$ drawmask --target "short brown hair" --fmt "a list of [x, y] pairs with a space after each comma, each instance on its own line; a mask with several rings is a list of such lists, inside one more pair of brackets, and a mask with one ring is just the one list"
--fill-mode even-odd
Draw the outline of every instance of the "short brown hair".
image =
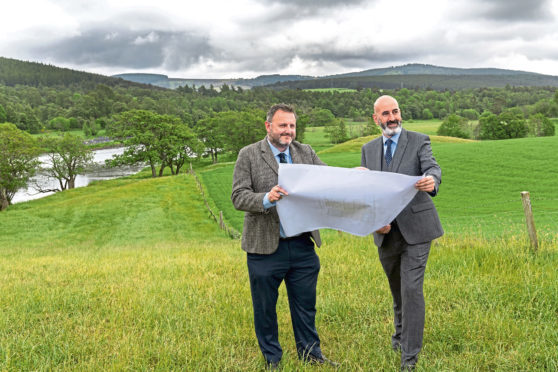
[[271, 123], [273, 117], [277, 111], [282, 111], [291, 113], [295, 114], [295, 118], [296, 118], [296, 114], [293, 107], [287, 104], [286, 104], [280, 103], [282, 104], [276, 104], [271, 107], [268, 112], [266, 117], [266, 121]]

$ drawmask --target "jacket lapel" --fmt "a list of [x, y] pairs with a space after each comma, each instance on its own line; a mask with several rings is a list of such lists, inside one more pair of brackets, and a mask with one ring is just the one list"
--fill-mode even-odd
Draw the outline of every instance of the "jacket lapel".
[[404, 153], [406, 149], [408, 141], [407, 131], [404, 129], [402, 129], [397, 145], [396, 149], [395, 156], [392, 161], [393, 163], [391, 168], [393, 172], [397, 172], [398, 170], [404, 155]]
[[289, 151], [292, 161], [293, 164], [296, 164], [303, 163], [302, 159], [301, 159], [300, 155], [297, 151], [294, 146], [289, 146]]
[[373, 155], [371, 158], [372, 160], [371, 168], [369, 169], [379, 171], [382, 169], [383, 153], [383, 144], [382, 135], [375, 140], [373, 140], [372, 144], [371, 151]]
[[260, 143], [260, 148], [262, 153], [262, 157], [265, 163], [267, 163], [270, 168], [277, 174], [278, 174], [278, 164], [270, 148], [266, 138], [264, 138]]

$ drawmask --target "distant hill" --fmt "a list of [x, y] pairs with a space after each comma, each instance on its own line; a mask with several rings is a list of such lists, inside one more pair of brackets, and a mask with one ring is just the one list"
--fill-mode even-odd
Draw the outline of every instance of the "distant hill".
[[212, 85], [217, 89], [224, 84], [246, 88], [265, 86], [274, 89], [300, 89], [337, 88], [360, 89], [364, 88], [385, 89], [398, 89], [402, 88], [417, 89], [454, 90], [495, 87], [516, 86], [558, 87], [558, 76], [553, 76], [521, 71], [491, 68], [462, 69], [420, 64], [412, 64], [318, 77], [299, 75], [262, 75], [252, 79], [205, 79], [171, 78], [162, 74], [128, 73], [115, 75], [111, 77], [33, 62], [26, 62], [8, 58], [0, 57], [0, 84], [10, 86], [20, 85], [39, 86], [65, 86], [78, 85], [91, 88], [101, 83], [110, 86], [163, 88], [174, 89], [186, 85], [199, 87]]
[[172, 89], [187, 85], [199, 87], [203, 85], [207, 88], [211, 85], [217, 89], [224, 84], [237, 87], [250, 88], [257, 86], [262, 86], [272, 84], [279, 82], [292, 81], [297, 81], [307, 79], [314, 79], [310, 76], [292, 75], [281, 75], [277, 74], [271, 75], [263, 75], [250, 79], [210, 79], [170, 78], [166, 75], [142, 73], [125, 73], [112, 76], [114, 77], [121, 78], [125, 80]]
[[276, 89], [300, 89], [337, 88], [360, 89], [364, 88], [387, 89], [399, 89], [403, 88], [416, 89], [455, 90], [481, 88], [513, 86], [543, 86], [558, 87], [558, 76], [545, 75], [530, 72], [490, 68], [480, 68], [470, 69], [452, 68], [420, 64], [410, 64], [401, 66], [368, 70], [357, 72], [319, 77], [302, 81], [296, 81], [278, 82], [267, 86]]
[[403, 88], [416, 89], [455, 90], [483, 88], [500, 88], [508, 86], [543, 87], [558, 87], [558, 77], [545, 75], [535, 75], [531, 76], [525, 75], [453, 75], [385, 75], [383, 76], [347, 77], [343, 78], [318, 78], [311, 80], [302, 81], [277, 83], [266, 87], [277, 89], [311, 89], [336, 88], [359, 89], [367, 88], [378, 89], [399, 89]]
[[38, 87], [39, 86], [69, 86], [73, 85], [90, 86], [94, 86], [98, 84], [104, 84], [110, 86], [122, 86], [126, 87], [133, 86], [138, 86], [138, 84], [128, 81], [102, 75], [85, 72], [34, 62], [30, 62], [7, 58], [0, 57], [0, 84], [8, 86], [25, 85]]
[[388, 67], [341, 74], [316, 77], [300, 75], [282, 75], [276, 74], [259, 76], [252, 79], [200, 79], [170, 78], [166, 75], [150, 74], [120, 74], [115, 76], [131, 81], [173, 89], [183, 85], [208, 87], [212, 85], [217, 89], [224, 84], [246, 88], [264, 86], [276, 89], [301, 89], [340, 88], [359, 89], [363, 88], [390, 89], [406, 88], [413, 89], [418, 88], [422, 89], [451, 90], [470, 89], [488, 87], [523, 86], [545, 86], [558, 87], [558, 76], [545, 75], [522, 71], [492, 68], [472, 68], [468, 69], [437, 66], [425, 64], [409, 64], [405, 65]]
[[437, 66], [425, 64], [407, 64], [405, 65], [389, 67], [385, 68], [371, 69], [358, 72], [353, 72], [344, 74], [340, 74], [325, 76], [323, 78], [357, 77], [370, 76], [412, 75], [483, 75], [481, 76], [490, 75], [541, 75], [536, 73], [522, 71], [492, 68], [472, 68], [468, 69]]

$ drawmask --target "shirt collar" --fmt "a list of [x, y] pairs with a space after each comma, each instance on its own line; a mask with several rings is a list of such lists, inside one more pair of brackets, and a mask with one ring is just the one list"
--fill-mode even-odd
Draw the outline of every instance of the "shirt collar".
[[[274, 156], [277, 157], [281, 151], [279, 151], [276, 147], [272, 145], [268, 138], [266, 138], [268, 145], [269, 145]], [[290, 149], [288, 146], [287, 149], [283, 152], [288, 156], [286, 157], [290, 158]]]
[[[400, 132], [389, 138], [394, 142], [394, 144], [396, 144], [397, 145], [399, 137], [400, 137], [401, 132]], [[388, 138], [382, 134], [383, 145], [384, 143], [384, 146], [386, 142]]]

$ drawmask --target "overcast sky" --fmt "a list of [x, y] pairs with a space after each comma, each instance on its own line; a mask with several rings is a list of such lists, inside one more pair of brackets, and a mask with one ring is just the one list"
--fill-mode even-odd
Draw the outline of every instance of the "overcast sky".
[[414, 63], [463, 68], [494, 67], [558, 75], [558, 0], [344, 0], [88, 0], [3, 0], [1, 9], [0, 56], [45, 63], [108, 75], [129, 72], [163, 73], [171, 77], [194, 78], [222, 78], [255, 77], [262, 74], [297, 74], [319, 76]]

